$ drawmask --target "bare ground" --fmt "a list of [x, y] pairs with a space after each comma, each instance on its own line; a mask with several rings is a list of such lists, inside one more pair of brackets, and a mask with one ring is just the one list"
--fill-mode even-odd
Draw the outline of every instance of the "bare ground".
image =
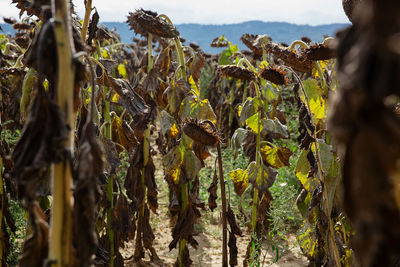
[[[160, 158], [157, 156], [153, 159], [156, 166], [156, 181], [159, 188], [159, 205], [158, 214], [151, 214], [151, 225], [155, 235], [155, 239], [153, 245], [161, 261], [153, 262], [150, 261], [149, 253], [146, 251], [146, 257], [141, 263], [134, 263], [132, 259], [134, 252], [134, 241], [127, 243], [124, 249], [120, 250], [122, 255], [125, 260], [125, 266], [156, 267], [172, 267], [176, 261], [178, 250], [176, 249], [169, 251], [168, 246], [172, 239], [171, 232], [173, 227], [173, 223], [168, 215], [168, 187], [163, 178], [162, 164]], [[199, 244], [197, 250], [189, 246], [190, 256], [195, 267], [222, 266], [222, 225], [220, 222], [220, 211], [218, 207], [213, 213], [209, 210], [201, 211], [202, 216], [197, 222], [195, 226], [195, 230], [197, 234], [195, 237]], [[276, 255], [272, 250], [271, 245], [267, 240], [263, 241], [260, 259], [260, 266], [268, 266], [275, 267], [279, 266], [286, 267], [300, 267], [308, 265], [308, 260], [302, 255], [294, 234], [293, 233], [286, 236], [286, 241], [283, 241], [286, 249], [280, 252], [279, 259], [275, 262]], [[247, 248], [250, 238], [249, 232], [245, 231], [243, 237], [237, 237], [238, 257], [238, 266], [243, 266], [243, 261], [245, 257]]]

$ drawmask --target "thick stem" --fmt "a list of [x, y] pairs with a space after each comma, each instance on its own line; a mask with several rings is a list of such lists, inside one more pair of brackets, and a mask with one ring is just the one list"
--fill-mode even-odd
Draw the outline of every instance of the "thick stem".
[[223, 254], [222, 257], [222, 265], [223, 267], [227, 267], [228, 265], [227, 241], [227, 223], [226, 214], [227, 210], [226, 203], [226, 198], [225, 185], [223, 173], [222, 156], [220, 144], [218, 143], [217, 147], [218, 153], [218, 165], [219, 169], [220, 185], [221, 194], [222, 210], [222, 215], [223, 235], [223, 245], [222, 249]]
[[149, 73], [153, 66], [153, 62], [152, 47], [152, 34], [150, 33], [148, 33], [148, 59], [147, 72]]
[[[65, 0], [52, 0], [52, 10], [55, 21], [55, 35], [57, 47], [58, 64], [57, 83], [57, 102], [64, 115], [65, 122], [71, 130], [69, 131], [67, 139], [63, 145], [73, 156], [73, 148], [75, 121], [73, 107], [75, 66], [72, 61], [75, 50], [73, 45], [72, 30], [70, 25], [71, 21], [69, 1]], [[71, 258], [72, 209], [72, 194], [71, 190], [72, 182], [71, 166], [68, 160], [53, 166], [52, 186], [53, 196], [51, 215], [51, 222], [49, 250], [49, 261], [54, 262], [52, 266], [62, 267], [71, 265]]]
[[85, 11], [85, 12], [82, 29], [81, 30], [81, 38], [84, 43], [86, 43], [86, 37], [88, 29], [89, 20], [92, 9], [92, 0], [86, 0]]
[[[113, 200], [114, 191], [113, 189], [114, 179], [113, 175], [110, 175], [108, 181], [106, 189], [106, 198], [109, 204], [106, 214], [107, 218], [107, 227], [106, 225], [107, 234], [110, 244], [110, 266], [113, 267], [114, 265], [115, 249], [114, 236], [114, 232], [112, 228], [112, 213], [114, 205]], [[109, 139], [112, 139], [111, 132], [111, 121], [110, 106], [110, 102], [105, 98], [108, 93], [109, 89], [106, 87], [104, 87], [104, 108], [103, 113], [105, 125], [104, 131], [104, 136]]]
[[[253, 237], [255, 234], [257, 219], [257, 214], [258, 202], [259, 194], [258, 190], [255, 186], [254, 188], [253, 199], [252, 217], [251, 226], [251, 231]], [[261, 147], [260, 149], [261, 129], [261, 112], [259, 109], [258, 113], [257, 126], [256, 147], [256, 164], [260, 164], [260, 153]], [[256, 83], [256, 91], [257, 97], [260, 97], [260, 90], [258, 85]], [[253, 246], [250, 246], [250, 251], [249, 255], [250, 257], [253, 253]], [[260, 183], [259, 179], [261, 179], [261, 177], [257, 176], [256, 184]], [[249, 258], [250, 262], [251, 263], [253, 259]], [[249, 242], [253, 242], [252, 238]]]
[[306, 49], [310, 47], [304, 42], [300, 40], [296, 40], [294, 41], [293, 41], [289, 47], [288, 46], [287, 50], [292, 51], [294, 48], [295, 50], [296, 45], [298, 45], [302, 48]]
[[[183, 216], [183, 214], [187, 206], [188, 200], [188, 185], [189, 184], [185, 183], [181, 186], [181, 205], [180, 216]], [[178, 263], [179, 267], [185, 267], [183, 264], [183, 258], [184, 250], [186, 245], [186, 241], [185, 239], [181, 239], [179, 242], [179, 246]]]
[[183, 79], [186, 80], [186, 68], [185, 63], [184, 54], [181, 43], [179, 37], [176, 37], [174, 38], [176, 50], [178, 57], [181, 70], [181, 74]]

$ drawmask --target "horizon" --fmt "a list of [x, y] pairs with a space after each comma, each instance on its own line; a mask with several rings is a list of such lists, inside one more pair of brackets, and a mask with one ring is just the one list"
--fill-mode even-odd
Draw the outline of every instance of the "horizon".
[[[200, 3], [194, 0], [181, 1], [179, 0], [171, 0], [167, 2], [160, 0], [138, 0], [134, 2], [119, 0], [114, 0], [111, 7], [108, 0], [93, 0], [93, 5], [97, 10], [100, 16], [100, 20], [106, 22], [125, 22], [129, 13], [141, 8], [154, 11], [160, 14], [164, 14], [168, 15], [174, 24], [193, 24], [216, 25], [238, 24], [250, 21], [275, 22], [289, 23], [299, 25], [307, 25], [311, 26], [335, 24], [350, 23], [345, 15], [342, 7], [341, 0], [331, 1], [310, 0], [300, 3], [296, 0], [282, 0], [278, 2], [271, 0], [248, 0], [245, 5], [232, 4], [229, 0], [211, 1], [213, 0], [204, 0]], [[10, 0], [2, 0], [0, 4], [0, 17], [11, 17], [18, 18], [19, 11]], [[79, 17], [83, 19], [84, 13], [83, 0], [72, 0], [75, 6], [75, 10]]]

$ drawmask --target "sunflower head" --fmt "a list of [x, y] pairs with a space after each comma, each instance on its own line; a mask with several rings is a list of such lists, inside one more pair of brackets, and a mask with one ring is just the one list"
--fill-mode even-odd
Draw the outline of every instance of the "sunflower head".
[[135, 33], [147, 37], [148, 33], [150, 33], [160, 37], [169, 38], [174, 38], [180, 35], [175, 27], [159, 17], [157, 13], [150, 11], [141, 9], [134, 12], [130, 12], [127, 21], [132, 31], [133, 29]]
[[215, 129], [212, 129], [209, 124], [205, 121], [201, 121], [191, 118], [185, 118], [182, 123], [183, 123], [182, 128], [183, 132], [197, 143], [206, 146], [216, 146], [221, 140], [218, 134]]

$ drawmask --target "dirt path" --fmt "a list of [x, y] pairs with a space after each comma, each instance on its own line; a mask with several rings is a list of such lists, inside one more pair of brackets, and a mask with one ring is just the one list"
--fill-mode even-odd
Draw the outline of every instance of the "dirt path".
[[[125, 266], [172, 267], [176, 261], [178, 250], [176, 249], [169, 251], [168, 246], [172, 239], [171, 233], [173, 226], [168, 215], [168, 187], [163, 177], [162, 165], [161, 160], [157, 155], [154, 159], [154, 163], [156, 167], [156, 181], [159, 193], [158, 198], [159, 202], [158, 215], [152, 214], [150, 219], [155, 238], [153, 245], [162, 262], [150, 262], [149, 253], [146, 252], [146, 257], [141, 264], [137, 264], [133, 263], [132, 258], [134, 251], [134, 241], [129, 242], [120, 252], [125, 260]], [[195, 226], [195, 230], [197, 234], [195, 237], [199, 244], [197, 250], [189, 246], [190, 256], [193, 262], [194, 267], [221, 266], [222, 258], [222, 225], [220, 222], [220, 212], [218, 207], [214, 212], [207, 210], [201, 212], [201, 217], [197, 222]], [[297, 244], [295, 235], [291, 234], [286, 237], [287, 241], [284, 241], [287, 248], [279, 257], [278, 261], [274, 263], [275, 254], [272, 250], [268, 241], [264, 241], [262, 245], [261, 266], [269, 266], [300, 267], [309, 265], [307, 259], [303, 256]], [[248, 232], [244, 231], [244, 236], [237, 239], [238, 255], [238, 266], [243, 266], [243, 261], [245, 257], [247, 246], [251, 237]], [[209, 160], [211, 165], [214, 160]]]

